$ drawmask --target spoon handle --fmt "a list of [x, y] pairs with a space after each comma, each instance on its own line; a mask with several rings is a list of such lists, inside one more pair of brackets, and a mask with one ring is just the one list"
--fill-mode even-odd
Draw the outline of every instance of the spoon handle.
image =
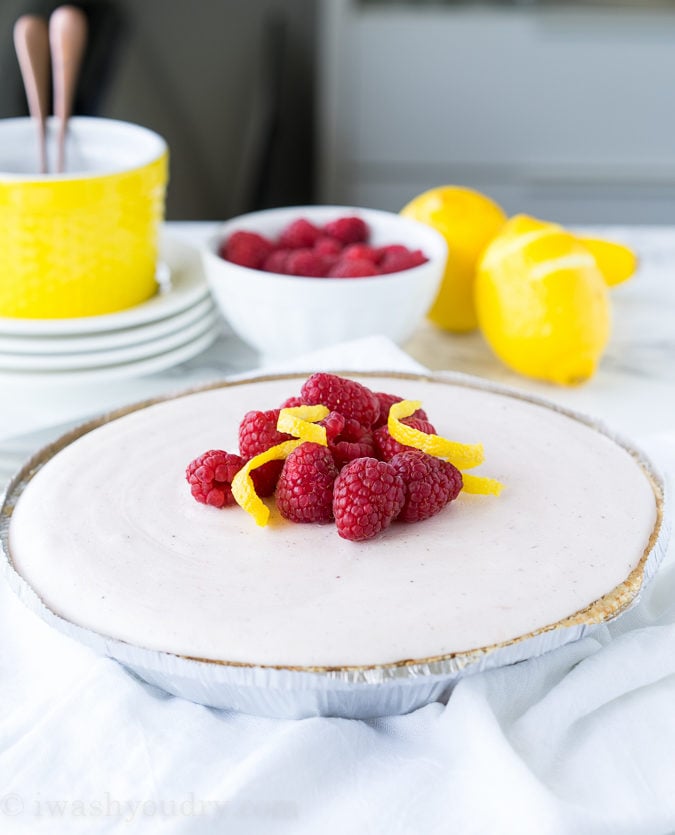
[[52, 13], [49, 22], [49, 39], [51, 47], [54, 94], [54, 112], [58, 120], [57, 173], [63, 173], [65, 160], [65, 142], [67, 123], [71, 115], [79, 71], [86, 44], [87, 32], [87, 20], [85, 14], [78, 8], [66, 5], [58, 8]]
[[49, 103], [49, 40], [47, 22], [39, 16], [26, 14], [20, 17], [15, 23], [13, 32], [14, 42], [28, 102], [29, 111], [38, 128], [38, 136], [40, 164], [40, 173], [47, 173], [46, 140], [46, 121]]

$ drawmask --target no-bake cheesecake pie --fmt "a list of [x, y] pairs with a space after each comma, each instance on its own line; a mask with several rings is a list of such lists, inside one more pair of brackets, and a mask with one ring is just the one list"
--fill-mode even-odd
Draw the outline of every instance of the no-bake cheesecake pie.
[[302, 668], [358, 667], [443, 657], [510, 641], [562, 623], [599, 621], [619, 612], [638, 592], [644, 560], [661, 526], [661, 494], [648, 469], [621, 444], [584, 421], [510, 393], [493, 391], [469, 381], [409, 376], [355, 376], [376, 391], [392, 391], [408, 399], [421, 401], [440, 435], [466, 443], [483, 442], [487, 463], [472, 473], [490, 475], [507, 486], [499, 498], [462, 494], [435, 516], [413, 525], [396, 521], [381, 535], [361, 543], [342, 540], [331, 525], [295, 524], [282, 518], [271, 502], [270, 524], [258, 528], [240, 507], [216, 508], [195, 502], [185, 484], [185, 464], [208, 449], [236, 449], [238, 424], [247, 409], [274, 409], [299, 390], [304, 376], [286, 376], [220, 386], [156, 403], [107, 422], [61, 449], [29, 480], [14, 509], [9, 530], [9, 555], [14, 567], [52, 611], [81, 626], [138, 646], [210, 661]]

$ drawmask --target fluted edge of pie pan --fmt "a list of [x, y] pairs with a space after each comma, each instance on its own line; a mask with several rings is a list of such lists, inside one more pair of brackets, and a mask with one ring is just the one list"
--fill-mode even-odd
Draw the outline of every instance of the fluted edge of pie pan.
[[9, 483], [0, 498], [0, 546], [3, 558], [3, 570], [10, 586], [26, 606], [54, 628], [118, 662], [145, 681], [178, 696], [206, 705], [279, 718], [298, 718], [321, 715], [360, 718], [405, 713], [443, 697], [461, 676], [526, 660], [582, 638], [601, 625], [609, 623], [635, 605], [665, 555], [670, 532], [670, 503], [663, 477], [647, 455], [598, 420], [521, 391], [503, 385], [459, 373], [412, 374], [386, 370], [362, 372], [350, 371], [340, 372], [362, 378], [382, 376], [464, 386], [526, 401], [559, 412], [604, 434], [627, 451], [635, 459], [652, 485], [657, 505], [657, 520], [648, 544], [637, 565], [623, 582], [587, 607], [535, 631], [498, 644], [450, 654], [419, 659], [406, 659], [381, 665], [326, 667], [263, 666], [185, 657], [126, 643], [73, 623], [50, 610], [13, 566], [7, 536], [13, 507], [33, 475], [60, 450], [89, 431], [139, 409], [202, 391], [256, 382], [300, 379], [313, 372], [250, 376], [203, 385], [174, 394], [137, 403], [100, 416], [64, 434], [31, 457]]

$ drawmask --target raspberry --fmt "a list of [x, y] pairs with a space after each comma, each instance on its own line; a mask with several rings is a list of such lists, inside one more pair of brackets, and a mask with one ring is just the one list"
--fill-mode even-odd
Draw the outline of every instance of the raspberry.
[[320, 277], [325, 276], [327, 271], [324, 256], [319, 255], [311, 249], [305, 248], [292, 251], [287, 259], [285, 267], [288, 274], [293, 275], [311, 277]]
[[301, 397], [297, 396], [293, 396], [286, 399], [282, 404], [280, 408], [292, 408], [301, 406], [306, 405]]
[[376, 264], [378, 260], [379, 251], [373, 247], [363, 243], [348, 245], [342, 252], [341, 257], [343, 259], [354, 259], [370, 261], [371, 263]]
[[287, 262], [290, 254], [290, 250], [281, 248], [272, 251], [264, 260], [261, 268], [265, 271], [274, 273], [285, 274], [287, 271]]
[[[394, 403], [401, 402], [403, 398], [393, 395], [381, 392], [374, 393], [380, 404], [380, 416], [372, 428], [376, 429], [386, 424], [388, 419], [389, 409]], [[427, 421], [429, 420], [427, 414], [422, 408], [415, 411], [411, 417]]]
[[338, 256], [342, 251], [342, 244], [336, 239], [329, 236], [321, 235], [314, 244], [313, 249], [318, 255], [327, 256]]
[[393, 251], [389, 247], [389, 251], [384, 254], [379, 263], [379, 269], [381, 273], [386, 274], [397, 272], [416, 267], [429, 261], [420, 249], [411, 251], [404, 248], [405, 252]]
[[[397, 454], [413, 449], [397, 441], [391, 436], [386, 425], [384, 425], [374, 431], [375, 447], [379, 457], [384, 461], [388, 461]], [[436, 431], [432, 424], [425, 420], [410, 417], [400, 421], [403, 423], [428, 434], [436, 434]]]
[[296, 522], [327, 522], [333, 519], [332, 503], [333, 499], [333, 486], [338, 473], [329, 450], [321, 445], [307, 442], [302, 444], [291, 453], [284, 463], [283, 469], [277, 485], [276, 498], [277, 507], [284, 518]]
[[346, 418], [338, 412], [333, 411], [320, 422], [326, 429], [326, 435], [329, 449], [332, 453], [335, 464], [340, 469], [351, 460], [362, 457], [373, 457], [375, 453], [374, 443], [372, 432], [364, 427], [355, 420]]
[[361, 218], [355, 217], [342, 217], [324, 225], [323, 230], [324, 234], [335, 238], [343, 244], [348, 244], [366, 242], [368, 238], [368, 228], [365, 222]]
[[441, 511], [447, 504], [457, 498], [463, 486], [462, 473], [452, 464], [418, 450], [411, 450], [395, 455], [389, 462], [403, 480], [405, 487], [405, 502], [398, 518], [403, 521], [414, 522], [426, 519]]
[[241, 230], [233, 233], [220, 247], [219, 254], [227, 260], [238, 265], [255, 269], [260, 269], [263, 263], [275, 247], [269, 240], [256, 233]]
[[322, 232], [313, 224], [305, 218], [299, 218], [288, 225], [281, 233], [279, 240], [280, 246], [291, 249], [312, 248]]
[[186, 478], [190, 486], [192, 495], [198, 502], [219, 508], [236, 504], [231, 489], [231, 481], [245, 462], [239, 455], [228, 453], [222, 450], [211, 450], [204, 453], [189, 464], [186, 470]]
[[387, 527], [399, 513], [405, 502], [405, 487], [395, 468], [389, 464], [369, 457], [353, 460], [343, 468], [335, 481], [333, 493], [333, 511], [339, 536], [354, 541], [361, 541], [371, 538]]
[[[290, 439], [290, 435], [278, 432], [276, 426], [280, 409], [265, 411], [249, 411], [243, 418], [239, 428], [239, 444], [240, 454], [247, 460], [277, 444]], [[271, 461], [252, 471], [251, 476], [257, 494], [262, 497], [271, 495], [274, 491], [283, 466], [283, 461]]]
[[241, 422], [239, 429], [239, 444], [240, 454], [247, 460], [277, 444], [290, 439], [290, 435], [278, 432], [276, 428], [280, 409], [274, 409], [267, 411], [251, 411], [247, 412]]
[[325, 405], [329, 410], [338, 412], [346, 418], [352, 418], [362, 425], [368, 428], [376, 422], [379, 416], [379, 403], [372, 391], [359, 383], [333, 374], [322, 372], [312, 375], [306, 380], [301, 389], [300, 396], [307, 405]]
[[323, 262], [324, 268], [323, 276], [329, 276], [329, 275], [333, 269], [338, 263], [340, 259], [340, 255], [323, 255], [321, 257]]
[[354, 459], [366, 457], [375, 457], [375, 446], [372, 432], [353, 419], [345, 419], [343, 429], [332, 439], [328, 438], [328, 446], [332, 454], [337, 467], [341, 469], [345, 465]]
[[326, 437], [329, 445], [342, 433], [345, 427], [347, 420], [343, 415], [335, 411], [331, 411], [324, 419], [320, 421], [320, 424], [326, 428]]
[[270, 497], [274, 492], [283, 467], [284, 461], [278, 461], [274, 460], [261, 465], [250, 472], [256, 494], [260, 497]]
[[372, 276], [380, 274], [379, 270], [372, 261], [364, 259], [345, 259], [343, 256], [328, 272], [328, 276], [336, 278], [352, 278]]
[[280, 409], [271, 409], [267, 412], [247, 411], [239, 425], [239, 451], [247, 460], [260, 452], [264, 452], [272, 446], [290, 440], [291, 436], [277, 430]]
[[395, 255], [404, 255], [409, 252], [408, 248], [401, 244], [391, 244], [380, 247], [376, 250], [377, 254], [377, 263], [380, 264], [385, 257], [391, 257]]

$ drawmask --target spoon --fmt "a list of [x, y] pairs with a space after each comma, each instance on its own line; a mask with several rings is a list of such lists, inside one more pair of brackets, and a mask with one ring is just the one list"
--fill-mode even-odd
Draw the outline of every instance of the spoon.
[[46, 21], [41, 17], [26, 14], [22, 16], [16, 21], [13, 32], [14, 42], [27, 98], [30, 113], [38, 128], [38, 135], [40, 167], [40, 173], [47, 174], [46, 135], [46, 123], [49, 101], [49, 39]]
[[58, 8], [52, 13], [49, 22], [49, 40], [51, 47], [54, 94], [54, 112], [59, 124], [57, 144], [57, 173], [63, 173], [65, 162], [65, 140], [68, 121], [71, 115], [78, 75], [86, 43], [87, 33], [87, 20], [85, 14], [78, 8], [66, 5]]

